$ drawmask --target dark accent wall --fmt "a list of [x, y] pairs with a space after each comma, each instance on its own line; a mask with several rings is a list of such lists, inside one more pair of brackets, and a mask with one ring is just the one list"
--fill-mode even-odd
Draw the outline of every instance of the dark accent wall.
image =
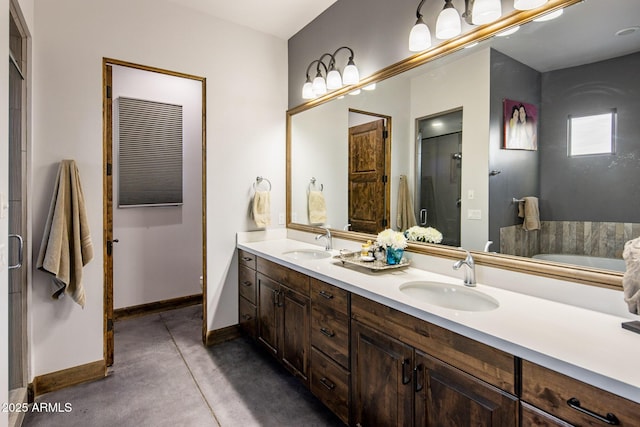
[[500, 245], [500, 228], [522, 223], [522, 219], [518, 218], [518, 206], [512, 202], [512, 198], [521, 198], [527, 196], [540, 196], [538, 175], [539, 165], [539, 151], [509, 150], [503, 149], [503, 102], [504, 98], [533, 104], [540, 108], [541, 98], [541, 76], [539, 72], [507, 56], [492, 48], [490, 59], [491, 64], [490, 81], [490, 129], [489, 170], [498, 170], [502, 173], [489, 177], [489, 237], [494, 243], [491, 249], [497, 251]]
[[[640, 78], [640, 52], [605, 61], [544, 73], [542, 79], [541, 131], [539, 141], [542, 170], [540, 181], [542, 199], [540, 205], [542, 219], [559, 221], [566, 220], [583, 221], [640, 222]], [[602, 113], [613, 108], [617, 108], [617, 128], [616, 151], [615, 155], [600, 155], [573, 157], [567, 156], [567, 120], [569, 115], [584, 115]]]

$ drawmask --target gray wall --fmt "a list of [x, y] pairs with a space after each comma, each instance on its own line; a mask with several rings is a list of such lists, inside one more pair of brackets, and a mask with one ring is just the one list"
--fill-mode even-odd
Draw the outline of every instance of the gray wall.
[[522, 223], [522, 220], [517, 217], [517, 204], [512, 204], [512, 198], [540, 195], [538, 174], [539, 164], [539, 151], [511, 150], [503, 149], [503, 99], [509, 99], [529, 103], [540, 107], [541, 77], [539, 72], [495, 50], [491, 50], [490, 105], [490, 133], [489, 170], [500, 170], [501, 174], [489, 177], [489, 239], [495, 243], [490, 250], [498, 250], [500, 238], [500, 228]]
[[[415, 23], [418, 0], [338, 0], [323, 13], [288, 40], [289, 69], [289, 109], [307, 102], [301, 98], [301, 90], [305, 81], [307, 66], [325, 52], [332, 53], [338, 48], [346, 45], [353, 49], [355, 54], [354, 60], [359, 69], [361, 78], [369, 76], [388, 66], [412, 56], [414, 53], [408, 50], [409, 33]], [[423, 19], [432, 31], [432, 42], [434, 46], [441, 42], [434, 36], [436, 19], [444, 4], [444, 1], [426, 1], [422, 9]], [[346, 64], [348, 51], [341, 51], [337, 56], [337, 65], [342, 70]], [[503, 15], [513, 11], [513, 0], [502, 0]], [[465, 4], [462, 0], [454, 0], [454, 6], [462, 13]], [[475, 27], [463, 23], [463, 32]], [[310, 73], [312, 79], [316, 73]]]
[[[626, 56], [583, 66], [549, 72], [542, 75], [541, 131], [539, 140], [540, 160], [543, 170], [540, 177], [541, 201], [541, 215], [544, 220], [569, 220], [624, 222], [640, 222], [640, 84], [638, 78], [640, 67], [640, 52]], [[569, 115], [583, 115], [604, 112], [612, 107], [617, 109], [617, 135], [615, 155], [584, 156], [571, 158], [567, 156], [567, 119]]]

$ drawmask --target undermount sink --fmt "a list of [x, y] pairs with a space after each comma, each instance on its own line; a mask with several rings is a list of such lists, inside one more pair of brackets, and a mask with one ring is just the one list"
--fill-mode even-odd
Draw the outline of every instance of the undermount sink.
[[327, 258], [331, 257], [331, 253], [327, 251], [323, 250], [315, 249], [297, 249], [283, 252], [283, 256], [293, 260], [310, 260]]
[[473, 312], [494, 310], [499, 307], [499, 302], [494, 298], [479, 291], [462, 286], [454, 285], [448, 283], [428, 281], [416, 281], [405, 283], [399, 286], [400, 291], [412, 297], [431, 304], [446, 308], [463, 311], [473, 311]]

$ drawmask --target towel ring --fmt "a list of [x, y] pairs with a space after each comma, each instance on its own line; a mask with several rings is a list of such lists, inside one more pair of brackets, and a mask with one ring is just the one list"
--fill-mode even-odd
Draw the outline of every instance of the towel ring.
[[[310, 192], [312, 189], [312, 185], [315, 189], [316, 185], [316, 178], [314, 177], [312, 177], [310, 181], [310, 183], [308, 189]], [[323, 184], [320, 184], [320, 191], [323, 191]]]
[[258, 176], [256, 179], [256, 181], [253, 185], [255, 190], [258, 190], [258, 186], [265, 180], [268, 185], [268, 190], [266, 191], [271, 191], [272, 186], [270, 181], [268, 179], [261, 177], [263, 176]]

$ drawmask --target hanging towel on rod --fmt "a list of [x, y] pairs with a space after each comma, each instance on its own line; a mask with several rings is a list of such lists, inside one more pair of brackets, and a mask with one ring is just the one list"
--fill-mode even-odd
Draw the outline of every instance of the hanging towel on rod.
[[257, 227], [264, 228], [270, 225], [271, 221], [270, 208], [270, 191], [256, 190], [253, 200], [253, 206], [252, 208], [253, 218]]
[[74, 160], [64, 160], [60, 163], [40, 249], [37, 261], [37, 268], [53, 275], [52, 282], [53, 288], [52, 297], [57, 300], [66, 293], [70, 294], [74, 301], [84, 308], [85, 302], [85, 294], [82, 282], [82, 269], [93, 257], [93, 251], [84, 198], [81, 186], [79, 173]]
[[400, 175], [398, 193], [397, 217], [396, 221], [396, 225], [401, 232], [413, 226], [417, 225], [411, 196], [409, 191], [407, 179], [406, 175]]
[[309, 220], [310, 224], [324, 224], [327, 219], [326, 206], [326, 202], [322, 191], [314, 190], [310, 190], [308, 196], [308, 206]]
[[518, 216], [524, 219], [523, 224], [523, 229], [526, 231], [540, 230], [540, 223], [538, 201], [538, 197], [525, 197], [518, 203]]

